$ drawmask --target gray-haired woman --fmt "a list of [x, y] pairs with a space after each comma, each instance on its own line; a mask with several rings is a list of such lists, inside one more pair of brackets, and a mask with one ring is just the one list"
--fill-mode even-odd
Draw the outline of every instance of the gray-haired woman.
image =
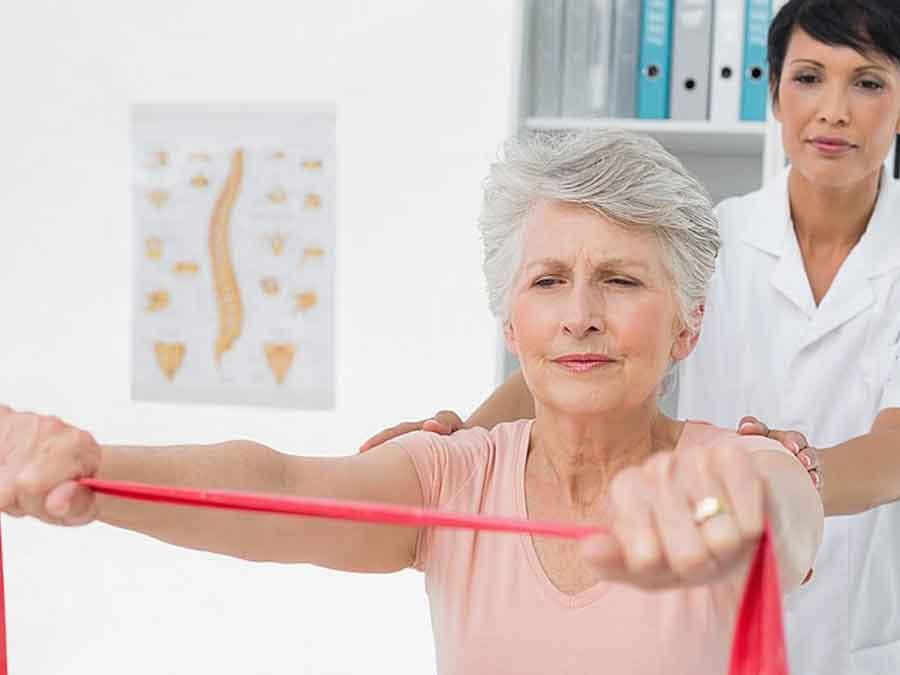
[[[726, 672], [735, 614], [749, 559], [767, 517], [772, 522], [784, 590], [799, 585], [812, 564], [821, 534], [822, 504], [802, 465], [776, 442], [667, 418], [657, 408], [658, 393], [670, 365], [692, 352], [718, 245], [715, 219], [705, 191], [654, 141], [616, 132], [592, 132], [564, 138], [542, 137], [510, 141], [487, 182], [481, 223], [491, 306], [504, 321], [509, 347], [519, 356], [537, 418], [446, 436], [419, 431], [365, 453], [337, 459], [304, 459], [245, 441], [170, 449], [98, 446], [89, 435], [53, 419], [0, 411], [0, 458], [9, 468], [0, 479], [0, 505], [5, 511], [29, 514], [57, 524], [79, 524], [96, 518], [174, 543], [252, 559], [311, 563], [349, 571], [387, 572], [413, 566], [425, 573], [440, 673], [558, 673], [608, 672], [662, 675]], [[192, 510], [172, 519], [167, 507], [101, 499], [71, 481], [83, 475], [379, 501], [539, 519], [604, 523], [613, 534], [582, 546], [555, 539], [249, 516]]]
[[[819, 486], [828, 518], [814, 581], [792, 596], [787, 604], [786, 625], [792, 666], [797, 672], [830, 675], [900, 673], [900, 476], [900, 184], [883, 164], [900, 130], [900, 3], [896, 0], [788, 0], [771, 23], [768, 47], [770, 90], [790, 167], [757, 192], [724, 201], [718, 208], [723, 245], [706, 307], [703, 336], [679, 375], [678, 415], [757, 433], [772, 433], [794, 447]], [[520, 376], [514, 376], [467, 421], [484, 426], [531, 415], [532, 403]], [[463, 422], [447, 411], [423, 426], [444, 433]], [[377, 442], [420, 423], [400, 426], [376, 437]], [[770, 432], [749, 413], [778, 428], [803, 432]], [[806, 448], [807, 439], [821, 451]]]

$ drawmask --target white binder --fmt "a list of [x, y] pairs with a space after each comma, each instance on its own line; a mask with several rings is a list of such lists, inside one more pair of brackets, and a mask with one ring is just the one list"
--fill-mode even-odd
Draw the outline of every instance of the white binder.
[[708, 120], [710, 62], [711, 56], [712, 16], [712, 0], [676, 0], [675, 5], [672, 58], [672, 76], [670, 84], [670, 118], [680, 120]]
[[740, 113], [745, 23], [745, 0], [714, 0], [714, 11], [712, 61], [710, 76], [710, 121], [722, 123], [737, 123], [740, 119]]
[[562, 86], [562, 69], [564, 22], [564, 0], [541, 0], [534, 3], [532, 13], [532, 32], [533, 38], [532, 57], [533, 96], [531, 106], [533, 115], [541, 117], [559, 117], [561, 110]]
[[610, 116], [620, 118], [635, 118], [637, 111], [637, 83], [639, 75], [639, 54], [641, 10], [640, 3], [635, 0], [616, 0], [614, 15], [614, 27], [613, 52], [610, 83]]
[[594, 116], [605, 117], [612, 115], [610, 96], [612, 71], [614, 28], [614, 21], [613, 0], [593, 0], [591, 18], [591, 57], [589, 66], [590, 88], [590, 106], [591, 112]]
[[591, 94], [590, 90], [589, 69], [592, 58], [591, 47], [592, 47], [591, 0], [565, 0], [564, 21], [563, 61], [562, 116], [569, 118], [585, 117], [589, 114]]

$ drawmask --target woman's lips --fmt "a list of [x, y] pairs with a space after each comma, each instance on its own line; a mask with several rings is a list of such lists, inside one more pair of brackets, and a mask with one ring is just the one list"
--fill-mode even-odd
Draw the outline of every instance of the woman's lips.
[[569, 355], [555, 359], [554, 362], [571, 372], [579, 373], [588, 371], [613, 364], [615, 360], [602, 355], [588, 354], [590, 355]]
[[855, 146], [845, 141], [838, 139], [816, 138], [809, 141], [818, 151], [824, 154], [832, 156], [845, 154], [854, 149]]

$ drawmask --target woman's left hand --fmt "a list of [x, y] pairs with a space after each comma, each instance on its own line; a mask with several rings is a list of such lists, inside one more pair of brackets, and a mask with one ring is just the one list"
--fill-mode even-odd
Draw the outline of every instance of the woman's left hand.
[[610, 483], [611, 536], [596, 537], [585, 542], [583, 552], [605, 579], [631, 584], [646, 589], [686, 587], [704, 584], [744, 571], [763, 531], [766, 514], [766, 483], [747, 451], [727, 443], [716, 447], [686, 448], [653, 455], [641, 465], [622, 470]]

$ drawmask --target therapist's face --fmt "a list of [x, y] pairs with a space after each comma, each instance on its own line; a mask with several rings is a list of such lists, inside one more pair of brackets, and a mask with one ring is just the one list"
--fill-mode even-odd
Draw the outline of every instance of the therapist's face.
[[779, 85], [779, 99], [774, 108], [775, 115], [783, 125], [782, 135], [786, 153], [795, 168], [812, 184], [822, 187], [850, 186], [863, 180], [879, 170], [900, 131], [900, 66], [876, 54], [864, 56], [849, 48], [829, 46], [814, 39], [798, 28], [790, 40]]
[[512, 291], [510, 319], [506, 329], [508, 345], [518, 356], [524, 377], [537, 404], [566, 416], [590, 416], [609, 411], [626, 411], [644, 406], [655, 406], [657, 391], [670, 360], [684, 358], [692, 347], [692, 333], [679, 327], [676, 300], [658, 242], [652, 235], [623, 228], [584, 206], [548, 200], [538, 204], [524, 226], [522, 267]]

